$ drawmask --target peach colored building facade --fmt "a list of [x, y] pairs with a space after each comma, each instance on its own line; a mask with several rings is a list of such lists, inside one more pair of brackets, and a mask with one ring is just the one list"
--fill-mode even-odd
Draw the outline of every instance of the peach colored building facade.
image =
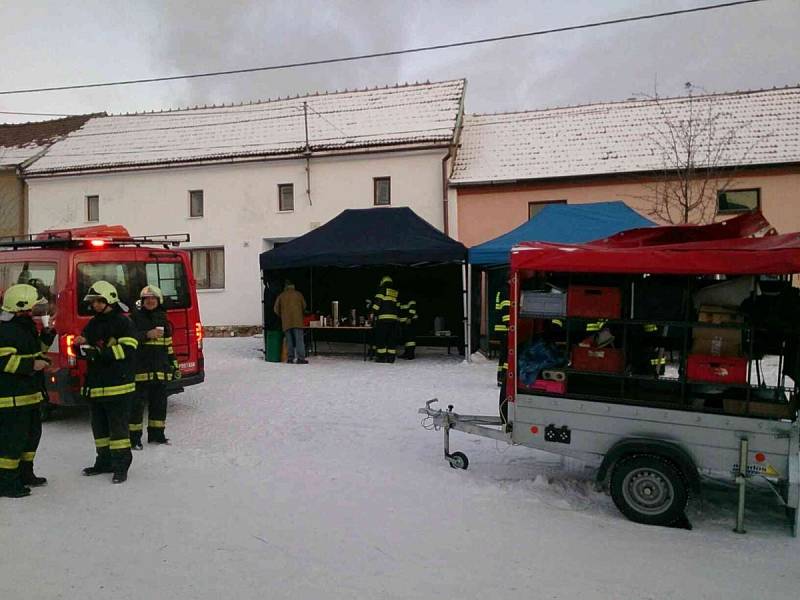
[[[571, 205], [616, 200], [621, 200], [647, 218], [652, 204], [646, 199], [653, 193], [646, 180], [620, 175], [606, 177], [578, 178], [568, 180], [520, 182], [504, 184], [454, 185], [457, 220], [457, 238], [467, 246], [476, 245], [503, 234], [528, 220], [529, 204], [565, 201]], [[800, 231], [800, 165], [765, 168], [741, 173], [728, 182], [728, 190], [759, 189], [761, 211], [780, 233]], [[721, 216], [732, 216], [736, 213], [727, 213]]]

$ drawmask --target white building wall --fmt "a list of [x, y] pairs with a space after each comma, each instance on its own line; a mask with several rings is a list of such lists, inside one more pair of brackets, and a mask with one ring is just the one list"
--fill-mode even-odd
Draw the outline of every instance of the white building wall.
[[[291, 160], [188, 167], [29, 179], [29, 231], [35, 233], [46, 229], [87, 226], [85, 196], [100, 195], [100, 223], [125, 225], [133, 236], [188, 232], [191, 236], [189, 247], [225, 246], [225, 290], [199, 290], [201, 314], [205, 325], [261, 325], [261, 288], [258, 255], [272, 244], [265, 241], [290, 239], [304, 234], [317, 225], [325, 223], [347, 208], [373, 208], [373, 177], [391, 177], [391, 206], [408, 206], [438, 229], [443, 229], [441, 164], [447, 149], [397, 153], [374, 153], [345, 157], [324, 157], [311, 159], [311, 206], [306, 193], [305, 160]], [[278, 184], [294, 183], [294, 212], [278, 211]], [[204, 217], [189, 218], [189, 190], [204, 191]]]

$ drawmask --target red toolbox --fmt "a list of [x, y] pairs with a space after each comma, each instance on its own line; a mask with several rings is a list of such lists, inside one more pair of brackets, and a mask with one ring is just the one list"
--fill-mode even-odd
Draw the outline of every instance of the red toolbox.
[[688, 356], [687, 365], [687, 375], [689, 380], [719, 383], [744, 384], [747, 380], [747, 373], [748, 359], [740, 357], [729, 357], [693, 354]]
[[572, 368], [580, 371], [620, 373], [624, 370], [623, 353], [621, 349], [607, 348], [594, 348], [575, 345], [572, 350]]
[[568, 289], [567, 300], [567, 316], [586, 317], [600, 317], [616, 319], [621, 318], [621, 292], [619, 288], [609, 287], [570, 285]]

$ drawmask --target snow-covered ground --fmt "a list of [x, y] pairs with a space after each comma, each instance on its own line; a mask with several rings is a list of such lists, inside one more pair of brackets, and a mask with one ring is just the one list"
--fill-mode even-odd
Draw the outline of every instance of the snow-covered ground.
[[453, 471], [441, 458], [441, 434], [423, 430], [416, 409], [433, 396], [463, 412], [493, 412], [497, 396], [493, 363], [462, 364], [458, 357], [431, 351], [412, 363], [365, 364], [357, 357], [313, 357], [309, 366], [264, 363], [258, 338], [207, 340], [207, 383], [172, 398], [167, 430], [172, 447], [147, 446], [135, 455], [128, 483], [115, 487], [106, 476], [83, 478], [79, 470], [93, 461], [93, 444], [86, 414], [80, 412], [46, 423], [37, 466], [51, 483], [23, 500], [0, 499], [0, 598], [5, 599], [299, 599], [513, 598], [760, 599], [797, 598], [800, 593], [800, 541], [790, 537], [782, 510], [769, 495], [749, 495], [746, 536], [732, 533], [736, 496], [732, 490], [707, 486], [702, 502], [694, 501], [689, 512], [694, 531], [644, 527], [623, 519], [609, 498], [592, 490], [592, 473], [573, 461], [454, 432], [451, 449], [464, 451], [471, 458], [469, 471]]

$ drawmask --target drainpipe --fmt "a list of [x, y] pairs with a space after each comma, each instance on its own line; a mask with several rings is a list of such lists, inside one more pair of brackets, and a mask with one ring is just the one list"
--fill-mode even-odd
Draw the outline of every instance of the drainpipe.
[[443, 217], [444, 231], [445, 235], [449, 235], [449, 219], [448, 184], [447, 163], [453, 153], [448, 148], [448, 152], [442, 160], [442, 187]]

